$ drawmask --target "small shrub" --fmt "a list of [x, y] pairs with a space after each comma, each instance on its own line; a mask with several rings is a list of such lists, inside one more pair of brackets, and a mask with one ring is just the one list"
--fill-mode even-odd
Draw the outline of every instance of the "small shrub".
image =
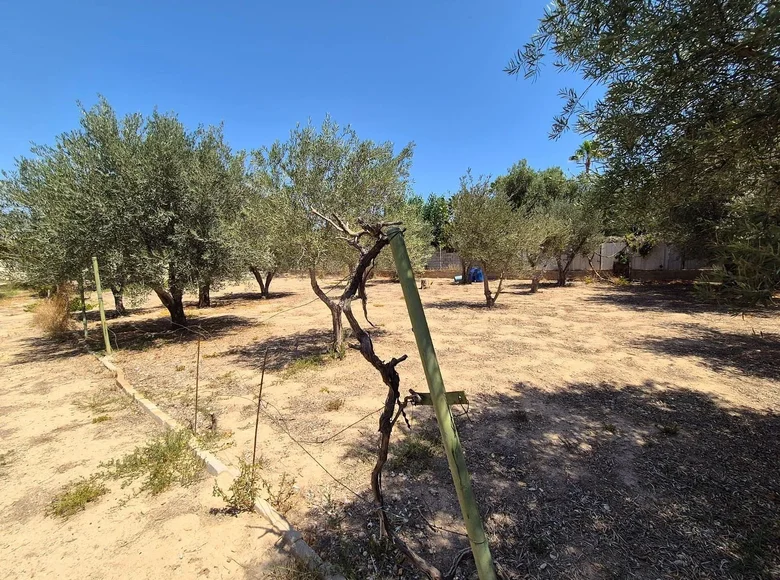
[[616, 286], [622, 287], [631, 285], [631, 281], [624, 276], [620, 276], [612, 279], [612, 283]]
[[62, 492], [55, 497], [50, 504], [47, 510], [47, 515], [51, 515], [66, 518], [71, 516], [85, 509], [87, 503], [94, 502], [100, 497], [108, 492], [107, 486], [93, 477], [89, 480], [85, 479], [72, 483], [65, 487]]
[[606, 423], [602, 425], [604, 429], [605, 430], [610, 433], [616, 433], [617, 429], [617, 428], [614, 424], [610, 423]]
[[37, 300], [33, 302], [25, 305], [23, 308], [24, 311], [29, 313], [33, 313], [37, 310], [40, 305], [42, 301], [38, 300]]
[[440, 454], [440, 449], [436, 442], [431, 440], [433, 437], [426, 437], [422, 434], [412, 433], [402, 441], [392, 446], [392, 455], [387, 464], [391, 469], [404, 470], [415, 473], [431, 468], [433, 458]]
[[295, 485], [297, 480], [284, 471], [280, 477], [278, 485], [275, 487], [266, 480], [261, 478], [261, 484], [267, 495], [269, 503], [278, 511], [283, 515], [290, 511], [294, 505], [294, 499], [297, 492]]
[[92, 419], [92, 423], [95, 424], [104, 422], [110, 420], [110, 416], [106, 415], [102, 415], [95, 417]]
[[188, 444], [191, 436], [189, 432], [182, 430], [168, 432], [154, 438], [143, 447], [138, 447], [123, 459], [111, 461], [100, 466], [106, 468], [105, 477], [123, 480], [123, 488], [138, 478], [143, 478], [139, 492], [147, 491], [156, 496], [176, 483], [186, 487], [195, 482], [201, 474], [203, 467], [203, 462], [192, 454]]
[[679, 425], [672, 423], [667, 424], [659, 425], [657, 427], [663, 434], [673, 436], [679, 434]]
[[[75, 297], [71, 299], [70, 298], [68, 307], [70, 312], [81, 312], [82, 308], [82, 303], [80, 297]], [[84, 304], [84, 309], [88, 311], [94, 309], [96, 306], [88, 302]]]
[[275, 566], [271, 569], [266, 577], [270, 580], [323, 580], [323, 576], [318, 572], [310, 570], [303, 561], [291, 559], [288, 564]]
[[344, 399], [340, 398], [335, 398], [337, 399], [332, 399], [328, 401], [325, 405], [325, 410], [330, 412], [337, 411], [342, 408], [344, 403]]
[[307, 371], [313, 370], [325, 364], [325, 361], [322, 355], [312, 355], [300, 358], [293, 361], [287, 366], [284, 372], [284, 376], [288, 377]]
[[68, 298], [67, 294], [64, 290], [58, 292], [51, 297], [40, 302], [34, 312], [33, 323], [42, 330], [49, 336], [53, 337], [61, 335], [69, 330], [71, 323]]
[[176, 367], [176, 371], [179, 372], [183, 371], [187, 368], [186, 367], [185, 365], [177, 365]]
[[255, 500], [260, 490], [257, 473], [262, 467], [262, 460], [255, 462], [254, 469], [250, 462], [240, 459], [239, 463], [240, 470], [240, 474], [232, 483], [226, 492], [219, 487], [216, 481], [213, 490], [213, 495], [222, 499], [228, 506], [227, 511], [232, 514], [236, 514], [242, 512], [248, 512], [253, 510]]
[[14, 297], [18, 295], [23, 290], [22, 286], [14, 282], [8, 282], [0, 284], [0, 300]]

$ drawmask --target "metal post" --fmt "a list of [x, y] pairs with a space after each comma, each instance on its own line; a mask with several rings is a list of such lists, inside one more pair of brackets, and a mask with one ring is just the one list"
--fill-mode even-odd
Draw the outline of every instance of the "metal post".
[[102, 291], [99, 273], [98, 262], [96, 257], [92, 257], [93, 267], [96, 285], [99, 308], [101, 322], [106, 354], [109, 355], [112, 353], [109, 337], [106, 321]]
[[483, 527], [478, 507], [472, 490], [470, 477], [452, 413], [447, 403], [447, 396], [429, 329], [415, 281], [410, 259], [405, 244], [402, 231], [396, 226], [388, 229], [393, 256], [407, 306], [420, 356], [429, 388], [448, 462], [466, 527], [478, 574], [480, 580], [496, 580], [496, 574], [492, 558]]
[[198, 335], [197, 343], [196, 362], [196, 375], [195, 394], [194, 409], [193, 432], [197, 436], [198, 403], [199, 391], [199, 376], [200, 354], [201, 337]]
[[256, 458], [256, 449], [259, 424], [259, 417], [261, 408], [262, 394], [264, 381], [264, 377], [268, 355], [268, 349], [266, 348], [263, 360], [261, 375], [261, 379], [259, 391], [254, 435], [252, 459], [252, 480], [254, 483], [254, 474]]

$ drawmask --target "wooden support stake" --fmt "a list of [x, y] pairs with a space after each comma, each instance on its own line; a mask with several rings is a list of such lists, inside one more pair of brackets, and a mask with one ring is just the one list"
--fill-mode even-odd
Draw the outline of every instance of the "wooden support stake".
[[100, 280], [98, 262], [96, 257], [92, 257], [93, 268], [96, 286], [98, 301], [101, 323], [105, 347], [105, 351], [108, 356], [112, 353], [107, 326], [105, 315], [104, 303], [103, 299], [102, 288]]
[[392, 227], [387, 230], [396, 267], [431, 396], [447, 458], [467, 531], [478, 574], [480, 580], [496, 580], [496, 573], [472, 487], [470, 477], [452, 413], [447, 401], [447, 396], [429, 329], [415, 281], [413, 271], [404, 240], [402, 230], [397, 227]]

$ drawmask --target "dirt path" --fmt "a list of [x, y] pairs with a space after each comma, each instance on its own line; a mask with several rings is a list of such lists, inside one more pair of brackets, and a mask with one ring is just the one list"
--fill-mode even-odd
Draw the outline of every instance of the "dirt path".
[[[274, 546], [277, 537], [267, 529], [266, 521], [255, 513], [236, 517], [209, 514], [210, 507], [220, 507], [220, 500], [212, 497], [213, 479], [205, 476], [190, 488], [175, 487], [159, 496], [133, 495], [133, 489], [111, 484], [109, 493], [67, 520], [45, 515], [47, 506], [65, 484], [96, 472], [101, 461], [122, 457], [158, 431], [154, 423], [120, 395], [107, 372], [90, 356], [69, 345], [44, 340], [31, 325], [32, 315], [22, 308], [29, 299], [17, 298], [0, 302], [0, 502], [0, 578], [135, 578], [262, 578], [281, 560]], [[110, 417], [95, 423], [94, 418]]]

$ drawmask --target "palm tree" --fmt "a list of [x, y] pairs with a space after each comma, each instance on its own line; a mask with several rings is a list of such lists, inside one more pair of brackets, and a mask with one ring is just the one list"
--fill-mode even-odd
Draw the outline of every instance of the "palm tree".
[[569, 159], [583, 165], [585, 170], [586, 176], [590, 171], [591, 163], [600, 161], [605, 158], [605, 152], [596, 141], [589, 140], [585, 140]]

